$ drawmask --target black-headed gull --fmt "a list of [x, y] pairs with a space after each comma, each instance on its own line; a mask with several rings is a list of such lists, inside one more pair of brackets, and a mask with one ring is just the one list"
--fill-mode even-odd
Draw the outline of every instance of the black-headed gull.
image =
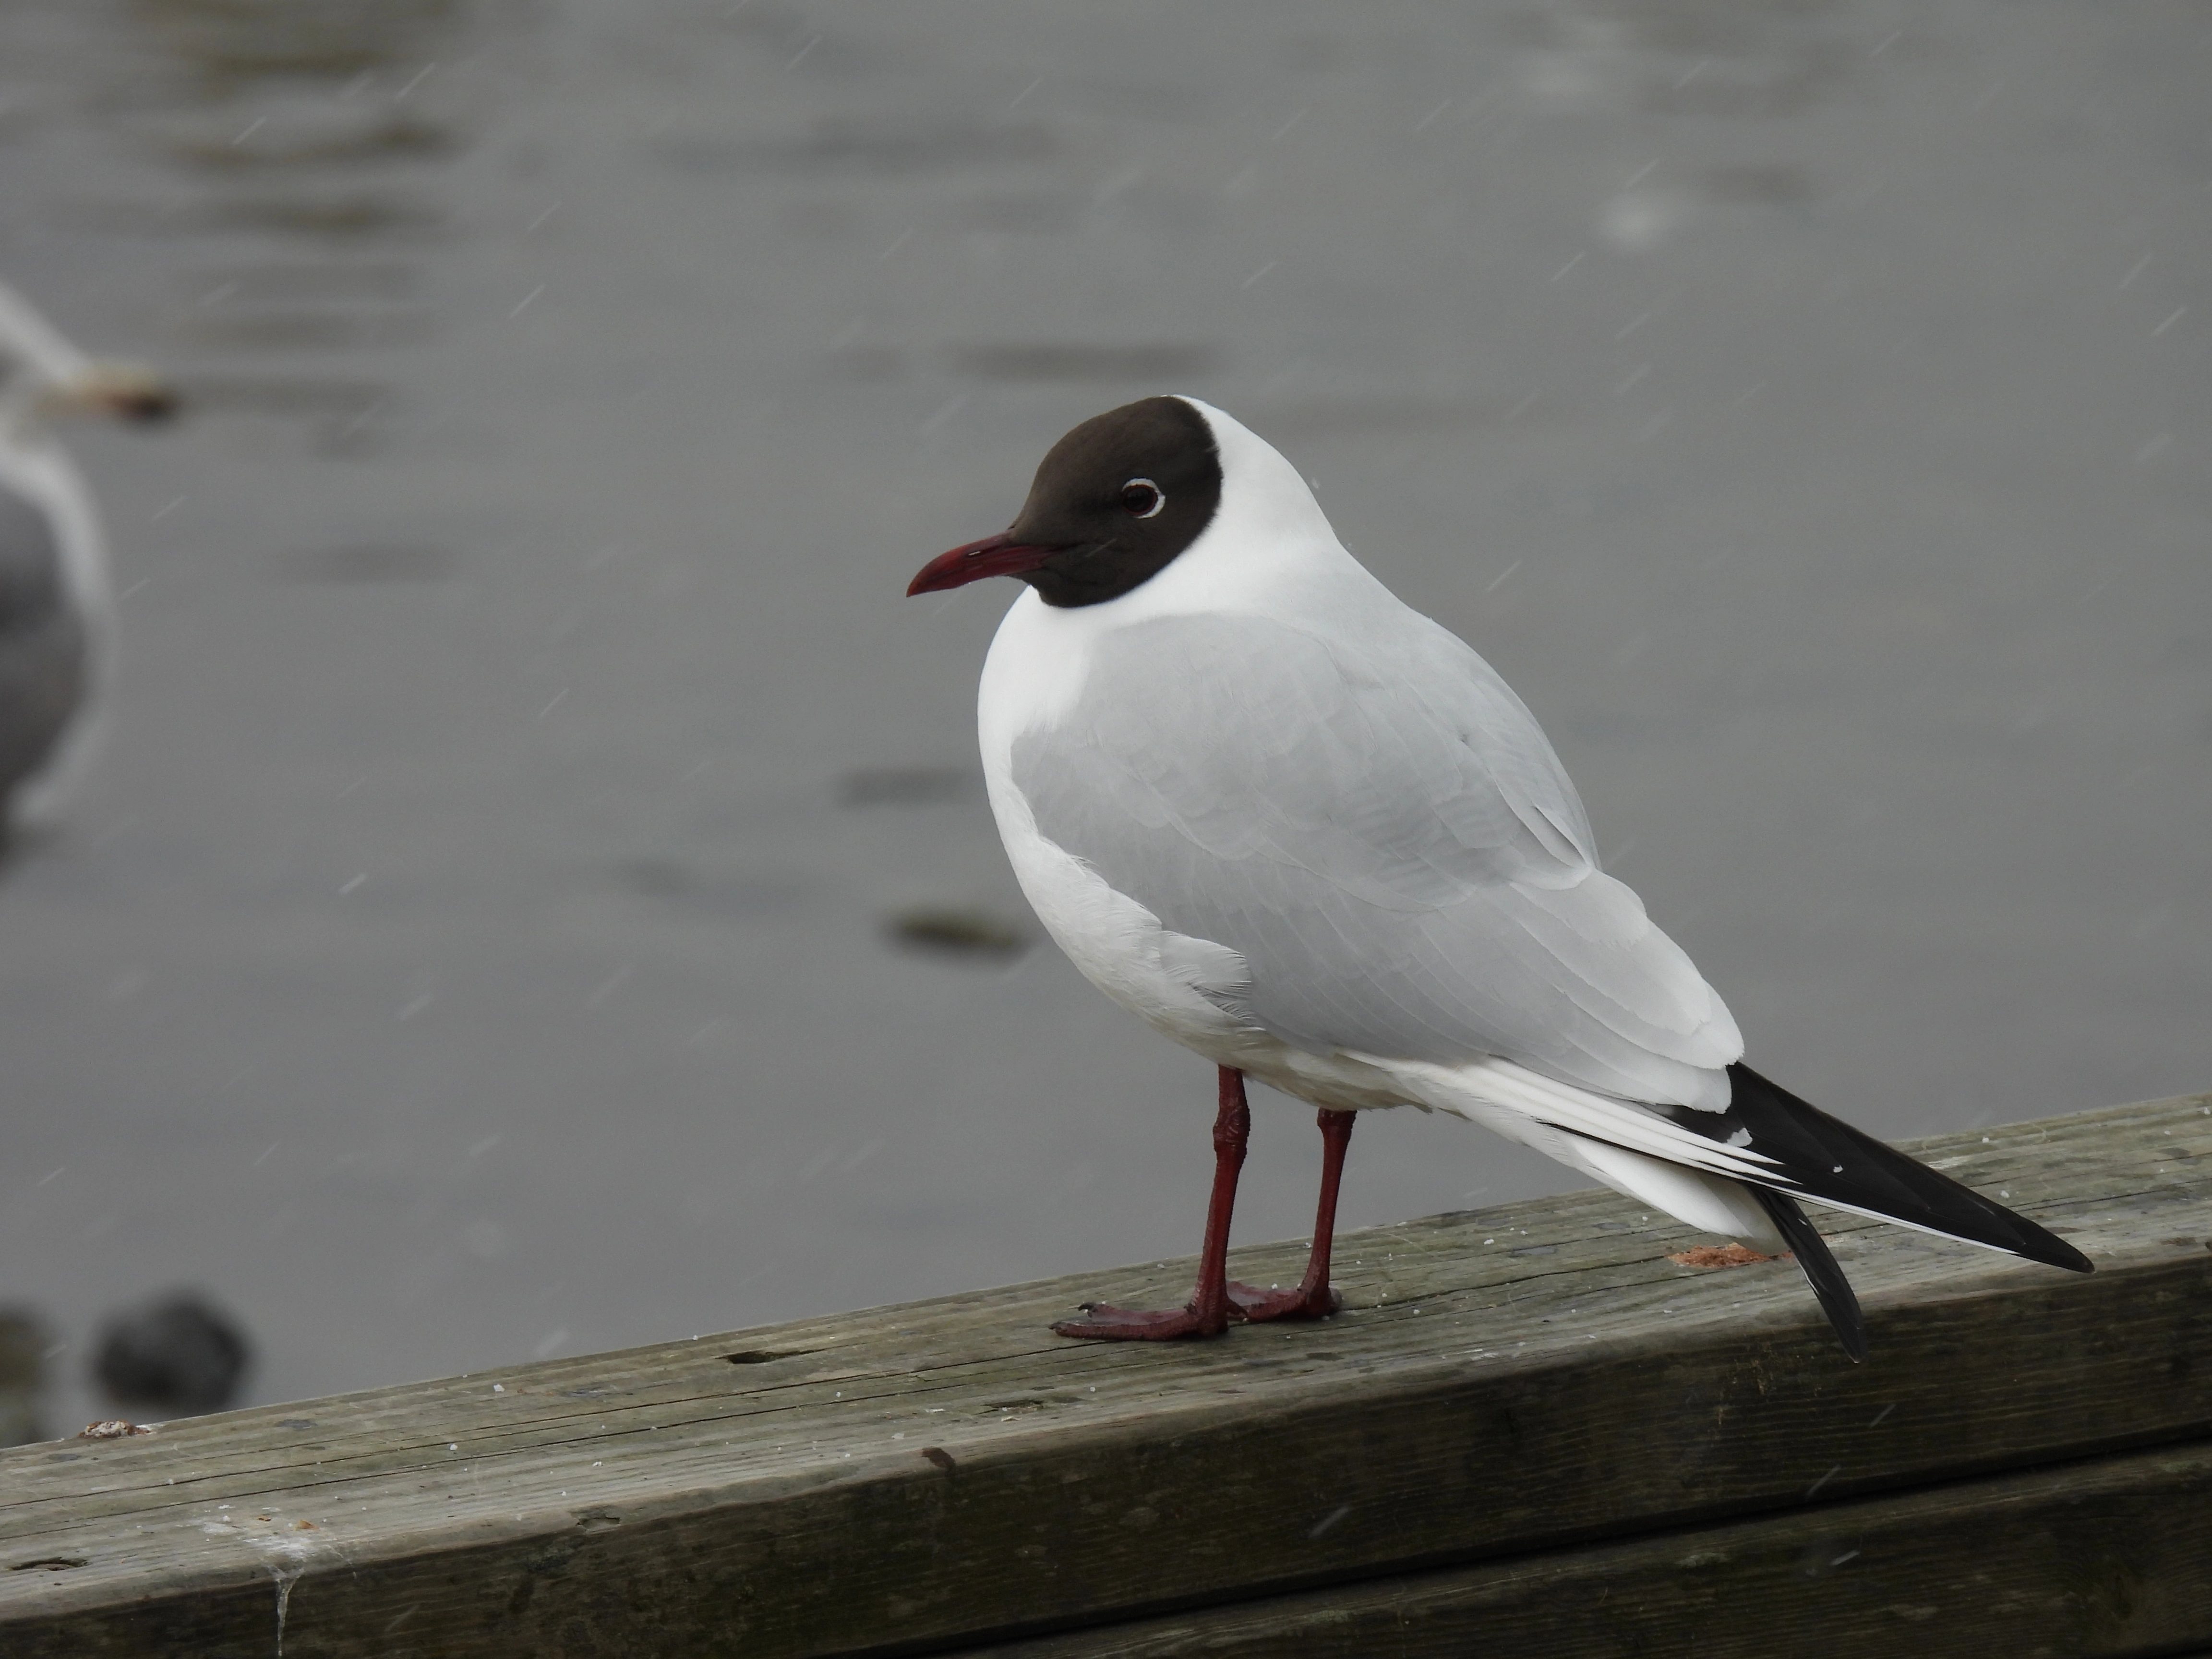
[[46, 416], [76, 410], [138, 422], [164, 418], [176, 408], [174, 395], [149, 372], [134, 365], [95, 361], [79, 352], [16, 293], [0, 285], [0, 829], [7, 814], [33, 820], [51, 813], [84, 764], [92, 725], [86, 716], [109, 670], [112, 600], [100, 525], [89, 492], [64, 450], [45, 428]]
[[[1798, 1203], [1804, 1198], [2081, 1272], [2092, 1264], [2042, 1227], [1801, 1101], [1741, 1064], [1743, 1042], [1727, 1006], [1626, 884], [1602, 872], [1579, 797], [1532, 714], [1492, 669], [1455, 635], [1402, 604], [1343, 549], [1299, 473], [1273, 448], [1226, 414], [1190, 398], [1152, 397], [1085, 421], [1050, 449], [1012, 527], [932, 560], [909, 586], [915, 594], [1010, 574], [1029, 585], [999, 628], [981, 676], [978, 726], [989, 798], [1015, 873], [1048, 931], [1100, 990], [1219, 1068], [1215, 1177], [1196, 1293], [1187, 1308], [1151, 1313], [1098, 1307], [1054, 1328], [1066, 1336], [1148, 1340], [1220, 1333], [1231, 1321], [1326, 1316], [1335, 1194], [1355, 1111], [1411, 1103], [1476, 1121], [1704, 1231], [1795, 1256], [1850, 1354], [1864, 1357], [1864, 1324], [1850, 1285]], [[1297, 1290], [1267, 1294], [1227, 1282], [1224, 1259], [1235, 1188], [1249, 1133], [1246, 1074], [1318, 1106], [1326, 1156], [1310, 1267]]]

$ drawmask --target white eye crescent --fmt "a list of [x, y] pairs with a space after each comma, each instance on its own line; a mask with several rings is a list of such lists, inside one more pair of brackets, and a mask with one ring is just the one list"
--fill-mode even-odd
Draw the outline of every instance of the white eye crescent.
[[1134, 517], [1142, 520], [1156, 517], [1164, 507], [1166, 496], [1158, 485], [1148, 478], [1136, 477], [1127, 481], [1121, 487], [1120, 498], [1124, 508]]

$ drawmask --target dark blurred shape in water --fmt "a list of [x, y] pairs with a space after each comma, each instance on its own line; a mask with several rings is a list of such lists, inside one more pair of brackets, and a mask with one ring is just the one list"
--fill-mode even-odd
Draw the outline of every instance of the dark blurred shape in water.
[[1214, 372], [1222, 363], [1222, 353], [1204, 343], [1152, 343], [1114, 345], [1043, 342], [974, 343], [954, 348], [953, 358], [960, 371], [986, 380], [1018, 381], [1149, 380], [1194, 376]]
[[102, 1329], [94, 1361], [94, 1373], [102, 1389], [119, 1404], [190, 1416], [222, 1410], [236, 1400], [251, 1360], [249, 1344], [236, 1322], [191, 1292], [173, 1292], [114, 1316]]
[[837, 781], [836, 798], [840, 805], [860, 808], [888, 805], [927, 805], [981, 797], [981, 775], [970, 768], [917, 766], [855, 769], [844, 774]]
[[435, 210], [379, 195], [334, 193], [301, 198], [270, 197], [237, 199], [205, 208], [204, 222], [209, 228], [250, 230], [328, 239], [382, 238], [390, 240], [405, 236], [427, 234], [444, 223]]
[[456, 0], [139, 0], [130, 9], [135, 21], [203, 77], [211, 92], [229, 84], [263, 79], [349, 77], [409, 61], [425, 39], [451, 28], [468, 10]]
[[24, 1309], [0, 1310], [0, 1446], [27, 1443], [44, 1437], [41, 1425], [41, 1401], [44, 1388], [44, 1358], [51, 1337], [36, 1315]]
[[1017, 920], [979, 907], [912, 906], [895, 912], [887, 919], [887, 932], [900, 945], [930, 951], [1008, 958], [1026, 950], [1034, 941], [1033, 934]]
[[189, 165], [228, 171], [258, 168], [359, 165], [399, 160], [441, 158], [459, 147], [453, 132], [424, 122], [386, 118], [349, 131], [311, 136], [284, 145], [250, 145], [239, 142], [179, 141], [169, 148], [176, 159]]

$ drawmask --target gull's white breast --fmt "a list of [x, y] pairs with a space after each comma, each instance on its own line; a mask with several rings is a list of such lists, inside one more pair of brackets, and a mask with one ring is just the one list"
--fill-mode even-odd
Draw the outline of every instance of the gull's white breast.
[[1264, 608], [1395, 605], [1385, 589], [1341, 547], [1299, 476], [1276, 451], [1230, 418], [1202, 404], [1223, 449], [1224, 494], [1213, 522], [1181, 557], [1132, 592], [1100, 605], [1055, 609], [1026, 589], [1010, 608], [991, 645], [978, 693], [980, 752], [990, 802], [1016, 877], [1048, 932], [1091, 984], [1161, 1031], [1218, 1064], [1234, 1066], [1305, 1099], [1347, 1109], [1407, 1103], [1412, 1097], [1375, 1066], [1351, 1054], [1317, 1055], [1296, 1049], [1223, 1006], [1218, 988], [1247, 981], [1243, 958], [1229, 945], [1173, 931], [1141, 903], [1115, 889], [1086, 862], [1043, 836], [1013, 775], [1013, 746], [1027, 733], [1051, 733], [1079, 705], [1099, 644], [1114, 632], [1164, 617], [1226, 613]]
[[1015, 874], [1042, 924], [1080, 971], [1104, 994], [1176, 1040], [1224, 1064], [1239, 1064], [1252, 1038], [1273, 1042], [1237, 1021], [1195, 988], [1197, 981], [1242, 977], [1242, 964], [1233, 950], [1169, 931], [1146, 907], [1115, 890], [1088, 865], [1039, 833], [1030, 806], [1012, 776], [1015, 739], [1033, 730], [1049, 729], [1074, 706], [1084, 685], [1103, 606], [1056, 611], [1025, 590], [1002, 623], [986, 660], [979, 693], [979, 737], [988, 798]]

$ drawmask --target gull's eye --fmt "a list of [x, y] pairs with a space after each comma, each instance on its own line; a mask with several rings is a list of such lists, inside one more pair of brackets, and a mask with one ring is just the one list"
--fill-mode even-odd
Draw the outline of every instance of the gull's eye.
[[1132, 516], [1142, 520], [1156, 516], [1164, 507], [1166, 498], [1157, 484], [1146, 478], [1138, 477], [1127, 481], [1121, 487], [1120, 498], [1122, 506]]

